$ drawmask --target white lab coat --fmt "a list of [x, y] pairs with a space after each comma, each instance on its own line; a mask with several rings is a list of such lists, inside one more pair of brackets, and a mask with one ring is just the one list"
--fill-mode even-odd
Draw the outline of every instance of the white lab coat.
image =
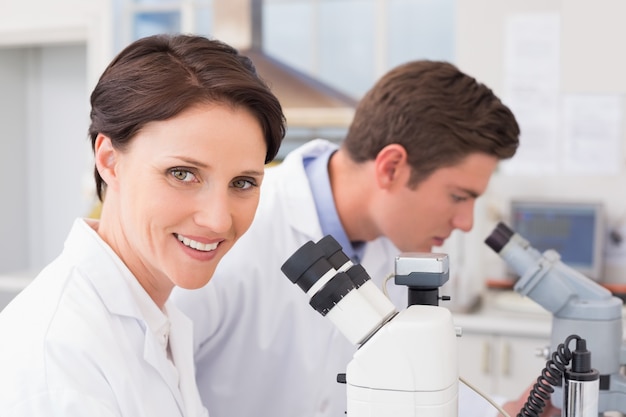
[[83, 220], [79, 219], [74, 224], [61, 255], [40, 273], [38, 277], [0, 313], [0, 416], [5, 417], [61, 417], [108, 416], [141, 417], [207, 416], [195, 385], [192, 355], [192, 332], [190, 320], [173, 306], [165, 304], [171, 326], [169, 334], [172, 355], [176, 369], [167, 358], [163, 345], [147, 327], [137, 303], [137, 289], [130, 286], [139, 284], [115, 254]]
[[[203, 289], [191, 291], [176, 288], [170, 299], [194, 321], [197, 380], [200, 394], [212, 417], [344, 417], [346, 409], [346, 386], [336, 382], [336, 374], [344, 372], [356, 349], [335, 327], [330, 320], [322, 316], [309, 305], [307, 295], [281, 272], [281, 266], [296, 250], [309, 240], [316, 241], [323, 237], [302, 160], [307, 156], [318, 155], [337, 145], [322, 140], [314, 140], [291, 152], [281, 165], [267, 170], [255, 219], [249, 230], [222, 260], [212, 280]], [[394, 271], [394, 260], [399, 251], [386, 239], [381, 238], [367, 243], [361, 263], [380, 289], [385, 277]], [[462, 416], [485, 416], [485, 403], [461, 386]], [[406, 287], [395, 286], [392, 279], [387, 287], [398, 309], [405, 308], [407, 304]]]
[[[209, 284], [200, 290], [190, 291], [175, 289], [171, 298], [194, 322], [197, 380], [201, 395], [212, 417], [240, 417], [259, 416], [284, 417], [344, 417], [346, 409], [345, 386], [336, 382], [337, 373], [343, 373], [356, 348], [329, 321], [310, 306], [306, 294], [281, 272], [281, 266], [300, 246], [310, 240], [316, 241], [323, 237], [302, 160], [303, 156], [321, 154], [334, 145], [327, 141], [317, 140], [308, 143], [289, 154], [279, 166], [267, 169], [262, 187], [259, 206], [253, 223], [248, 231], [222, 260]], [[362, 264], [378, 285], [394, 269], [394, 258], [398, 251], [384, 238], [367, 244]], [[406, 305], [403, 292], [399, 296], [402, 305]]]

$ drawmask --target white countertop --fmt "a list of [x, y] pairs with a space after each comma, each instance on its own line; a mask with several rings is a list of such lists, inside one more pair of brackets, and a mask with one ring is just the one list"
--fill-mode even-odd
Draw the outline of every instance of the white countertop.
[[509, 335], [516, 335], [536, 337], [550, 337], [552, 314], [530, 299], [512, 291], [487, 291], [482, 296], [481, 303], [475, 312], [467, 313], [453, 313], [454, 324], [462, 328], [469, 329], [473, 332]]
[[[529, 336], [530, 337], [550, 337], [552, 318], [552, 314], [528, 297], [524, 297], [514, 291], [502, 290], [487, 290], [482, 296], [480, 305], [476, 310], [468, 313], [453, 313], [454, 325], [470, 330], [475, 333]], [[626, 318], [626, 308], [623, 308], [623, 317]]]

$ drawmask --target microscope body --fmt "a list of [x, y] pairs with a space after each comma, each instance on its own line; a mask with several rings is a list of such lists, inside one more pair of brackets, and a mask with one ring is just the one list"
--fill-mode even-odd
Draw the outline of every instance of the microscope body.
[[448, 309], [436, 306], [412, 305], [397, 314], [366, 341], [356, 352], [346, 371], [347, 393], [347, 417], [381, 416], [408, 417], [431, 417], [456, 416], [458, 408], [458, 390], [457, 341], [451, 314]]
[[[345, 380], [337, 379], [347, 384], [347, 417], [456, 417], [458, 413], [458, 358], [456, 332], [450, 311], [437, 305], [410, 305], [399, 313], [384, 293], [374, 285], [362, 266], [352, 263], [342, 251], [340, 245], [329, 235], [316, 243], [307, 242], [287, 260], [281, 269], [289, 279], [309, 295], [311, 306], [334, 323], [340, 332], [358, 348], [345, 369]], [[396, 283], [401, 279], [414, 292], [425, 292], [427, 300], [432, 300], [438, 284], [443, 278], [447, 279], [447, 255], [413, 254], [396, 259]], [[404, 271], [403, 266], [408, 266], [409, 271]]]

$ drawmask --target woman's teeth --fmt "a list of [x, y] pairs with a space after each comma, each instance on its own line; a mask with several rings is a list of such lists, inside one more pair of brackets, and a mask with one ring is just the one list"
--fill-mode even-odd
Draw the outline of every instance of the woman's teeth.
[[219, 243], [214, 243], [206, 244], [192, 240], [177, 233], [176, 236], [184, 245], [196, 250], [208, 252], [209, 251], [215, 250]]

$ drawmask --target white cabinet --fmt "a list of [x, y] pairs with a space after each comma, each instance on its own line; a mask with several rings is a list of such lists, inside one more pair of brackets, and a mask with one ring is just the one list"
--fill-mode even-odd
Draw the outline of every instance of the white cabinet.
[[545, 365], [546, 361], [545, 356], [537, 354], [549, 346], [549, 337], [533, 337], [508, 334], [494, 334], [474, 332], [464, 327], [463, 334], [459, 339], [459, 375], [489, 395], [511, 399], [518, 398], [537, 379]]
[[[516, 298], [508, 297], [501, 306], [488, 299], [482, 310], [474, 314], [453, 314], [454, 322], [461, 330], [461, 335], [458, 339], [459, 357], [459, 375], [488, 395], [499, 398], [516, 399], [525, 393], [528, 387], [535, 383], [547, 361], [546, 354], [549, 350], [551, 325], [551, 315], [543, 310], [526, 303], [523, 309]], [[517, 310], [512, 310], [517, 304]]]

